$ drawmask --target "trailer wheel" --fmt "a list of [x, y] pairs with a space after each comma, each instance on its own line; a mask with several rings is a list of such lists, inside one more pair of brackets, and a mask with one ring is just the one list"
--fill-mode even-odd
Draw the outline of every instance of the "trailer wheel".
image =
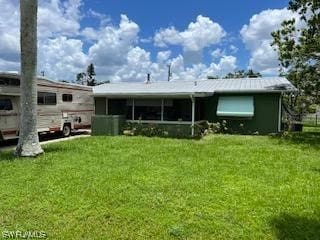
[[69, 124], [65, 124], [63, 127], [62, 133], [63, 137], [69, 137], [71, 133], [71, 128]]

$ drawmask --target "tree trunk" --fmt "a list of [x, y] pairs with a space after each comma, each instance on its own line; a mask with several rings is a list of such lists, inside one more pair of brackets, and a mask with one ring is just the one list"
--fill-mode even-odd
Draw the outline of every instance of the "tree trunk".
[[21, 56], [21, 108], [19, 140], [15, 155], [25, 157], [34, 157], [44, 152], [43, 151], [39, 143], [39, 139], [37, 129], [37, 78], [36, 74], [37, 68], [37, 12], [38, 4], [37, 0], [20, 0], [20, 12], [21, 16], [20, 25], [20, 34]]

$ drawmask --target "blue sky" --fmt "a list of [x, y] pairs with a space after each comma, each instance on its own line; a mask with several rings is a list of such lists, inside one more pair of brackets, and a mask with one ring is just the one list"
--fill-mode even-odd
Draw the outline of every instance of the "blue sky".
[[[278, 28], [283, 20], [294, 17], [292, 13], [286, 9], [288, 2], [283, 0], [255, 1], [251, 0], [243, 1], [228, 0], [222, 1], [196, 0], [182, 1], [146, 1], [112, 0], [106, 1], [90, 0], [39, 0], [38, 28], [39, 41], [38, 72], [44, 71], [46, 76], [53, 79], [62, 79], [73, 81], [77, 72], [84, 71], [89, 63], [95, 63], [98, 80], [125, 81], [143, 81], [147, 73], [151, 73], [154, 80], [166, 80], [166, 64], [172, 64], [173, 79], [194, 79], [205, 78], [209, 75], [223, 76], [228, 72], [240, 69], [252, 68], [265, 76], [278, 75], [278, 63], [275, 51], [270, 47], [271, 39], [270, 33]], [[0, 6], [4, 10], [0, 18], [0, 34], [4, 37], [0, 38], [0, 71], [19, 71], [19, 0], [0, 0]]]
[[[174, 26], [181, 31], [187, 27], [189, 23], [193, 21], [200, 15], [208, 17], [221, 25], [229, 34], [228, 40], [238, 48], [238, 58], [239, 68], [247, 68], [250, 55], [246, 49], [242, 41], [239, 33], [243, 25], [248, 23], [251, 17], [255, 14], [267, 9], [282, 9], [288, 6], [288, 0], [270, 0], [266, 1], [248, 0], [244, 1], [230, 0], [219, 1], [205, 0], [190, 0], [186, 1], [172, 0], [153, 1], [141, 0], [136, 1], [124, 0], [114, 0], [106, 1], [93, 0], [84, 2], [83, 9], [93, 9], [94, 11], [103, 13], [109, 16], [114, 23], [119, 23], [121, 14], [126, 14], [130, 19], [139, 24], [141, 28], [140, 37], [146, 39], [152, 37], [157, 30], [171, 26]], [[155, 48], [152, 43], [148, 44], [141, 44], [141, 46], [151, 52], [154, 59], [159, 48]], [[98, 23], [92, 21], [92, 19], [84, 18], [83, 25], [91, 26]], [[175, 48], [171, 46], [171, 50], [177, 55], [182, 48], [177, 47]], [[211, 60], [207, 54], [203, 61], [207, 63]]]

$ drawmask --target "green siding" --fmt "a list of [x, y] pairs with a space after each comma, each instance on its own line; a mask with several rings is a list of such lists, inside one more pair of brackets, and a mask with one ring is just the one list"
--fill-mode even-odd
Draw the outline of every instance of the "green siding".
[[96, 97], [95, 100], [95, 114], [98, 115], [106, 115], [106, 98], [98, 97]]
[[[227, 126], [234, 131], [237, 132], [241, 131], [240, 124], [244, 124], [244, 132], [249, 133], [259, 132], [259, 134], [263, 134], [274, 133], [278, 132], [279, 110], [279, 101], [280, 93], [268, 93], [266, 94], [217, 94], [211, 97], [205, 99], [204, 104], [205, 111], [204, 112], [204, 118], [210, 122], [221, 122], [226, 119], [227, 123]], [[251, 118], [244, 118], [222, 117], [218, 117], [216, 114], [219, 96], [254, 96], [254, 116]]]
[[[228, 129], [232, 132], [249, 133], [247, 134], [258, 132], [259, 134], [278, 133], [279, 109], [279, 101], [280, 93], [260, 93], [250, 94], [215, 94], [214, 96], [205, 98], [196, 98], [196, 120], [207, 120], [210, 122], [221, 122], [226, 119]], [[253, 96], [254, 100], [254, 115], [252, 118], [230, 117], [220, 117], [216, 115], [219, 96]], [[114, 130], [114, 127], [111, 122], [106, 120], [100, 116], [95, 116], [98, 118], [93, 118], [93, 132], [97, 134], [106, 134], [111, 135], [110, 130], [118, 132], [121, 130]], [[108, 115], [127, 115], [128, 107], [126, 104], [126, 99], [108, 99]], [[192, 133], [189, 125], [182, 126], [180, 125], [163, 124], [159, 124], [160, 127], [167, 130], [171, 136], [183, 135]], [[106, 98], [97, 97], [99, 98], [95, 98], [95, 111], [96, 115], [106, 115]], [[183, 104], [175, 104], [174, 107], [179, 108], [186, 108], [184, 112], [189, 112], [189, 107], [191, 112], [191, 103], [187, 98]], [[130, 110], [127, 117], [131, 120], [131, 110]], [[243, 129], [239, 126], [243, 123]], [[188, 119], [185, 115], [184, 120]]]
[[106, 115], [97, 115], [92, 117], [92, 134], [93, 136], [106, 135], [114, 136], [122, 134], [122, 130], [125, 123], [125, 117], [121, 115], [112, 115], [114, 116]]

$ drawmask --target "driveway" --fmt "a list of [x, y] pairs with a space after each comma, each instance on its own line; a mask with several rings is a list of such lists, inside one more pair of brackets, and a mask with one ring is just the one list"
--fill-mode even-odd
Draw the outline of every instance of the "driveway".
[[[79, 138], [88, 137], [90, 137], [91, 131], [89, 130], [78, 130], [74, 132], [73, 132], [71, 136], [67, 137], [61, 137], [60, 135], [56, 134], [48, 134], [40, 135], [40, 144], [43, 145], [49, 143], [59, 142], [63, 141], [67, 141]], [[1, 142], [0, 143], [0, 151], [9, 150], [13, 150], [16, 146], [18, 142], [17, 138], [12, 140], [9, 140]]]

